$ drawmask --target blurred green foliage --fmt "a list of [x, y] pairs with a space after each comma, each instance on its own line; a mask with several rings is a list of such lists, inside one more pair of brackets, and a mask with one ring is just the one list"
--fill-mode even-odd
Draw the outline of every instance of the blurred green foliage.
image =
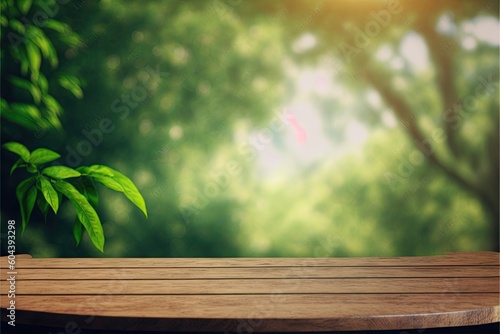
[[[72, 167], [101, 163], [115, 167], [133, 180], [148, 203], [149, 222], [123, 198], [105, 188], [100, 189], [100, 212], [106, 238], [106, 253], [100, 254], [85, 236], [79, 249], [69, 237], [76, 212], [69, 206], [60, 206], [58, 217], [49, 214], [46, 223], [36, 213], [23, 238], [18, 239], [18, 251], [38, 256], [211, 257], [254, 256], [394, 256], [497, 249], [498, 239], [498, 43], [487, 39], [488, 30], [473, 35], [475, 25], [488, 22], [498, 25], [498, 3], [494, 1], [438, 1], [280, 1], [211, 0], [205, 1], [87, 1], [50, 5], [56, 19], [65, 23], [81, 36], [81, 44], [71, 46], [55, 43], [60, 71], [79, 79], [84, 97], [75, 101], [81, 92], [66, 93], [72, 81], [46, 76], [64, 112], [60, 117], [63, 131], [29, 131], [13, 126], [2, 133], [2, 142], [13, 140], [29, 142], [31, 147], [49, 147], [62, 154], [63, 162]], [[17, 180], [6, 177], [13, 158], [2, 153], [2, 227], [10, 219], [20, 220], [13, 193]], [[2, 57], [2, 97], [29, 99], [8, 82], [16, 59]], [[34, 20], [38, 8], [25, 13], [26, 20]]]
[[[56, 15], [59, 2], [49, 2], [25, 0], [16, 2], [12, 0], [4, 0], [0, 3], [1, 11], [1, 25], [6, 29], [2, 31], [2, 45], [8, 43], [9, 56], [19, 65], [20, 74], [9, 76], [9, 82], [16, 88], [29, 92], [33, 101], [29, 103], [20, 103], [12, 96], [2, 93], [1, 102], [1, 117], [6, 120], [31, 131], [36, 130], [36, 135], [41, 136], [40, 131], [61, 130], [60, 116], [62, 112], [60, 104], [49, 92], [49, 86], [45, 70], [41, 68], [42, 59], [49, 62], [53, 70], [58, 64], [58, 56], [52, 41], [40, 27], [57, 31], [60, 40], [70, 47], [80, 47], [82, 43], [80, 36], [71, 30], [69, 26], [57, 20], [49, 19], [49, 15]], [[77, 246], [81, 241], [84, 231], [88, 232], [90, 239], [96, 248], [103, 252], [105, 238], [100, 219], [96, 211], [98, 204], [98, 197], [94, 182], [98, 182], [113, 190], [121, 192], [147, 216], [146, 206], [143, 198], [131, 180], [119, 172], [103, 165], [81, 166], [77, 170], [64, 166], [53, 166], [42, 168], [46, 163], [53, 162], [62, 156], [50, 149], [38, 148], [30, 152], [23, 144], [16, 142], [8, 142], [1, 146], [20, 157], [11, 167], [10, 174], [20, 167], [25, 167], [28, 176], [16, 186], [16, 195], [20, 208], [22, 222], [20, 235], [22, 236], [29, 221], [36, 202], [45, 220], [50, 206], [56, 215], [63, 195], [73, 204], [77, 214], [73, 227], [73, 233]], [[59, 86], [66, 89], [79, 99], [83, 97], [80, 80], [69, 74], [60, 74], [57, 79]], [[35, 11], [33, 18], [37, 22], [31, 22], [24, 17], [30, 10]], [[15, 253], [14, 241], [9, 240], [9, 256]], [[15, 71], [17, 66], [10, 66]], [[47, 6], [53, 7], [50, 11]]]

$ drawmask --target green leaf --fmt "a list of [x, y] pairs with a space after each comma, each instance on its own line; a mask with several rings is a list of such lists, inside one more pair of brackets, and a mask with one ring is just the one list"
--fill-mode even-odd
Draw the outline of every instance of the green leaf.
[[1, 116], [6, 119], [12, 122], [20, 125], [27, 129], [36, 131], [38, 124], [44, 123], [40, 113], [39, 109], [32, 105], [28, 105], [17, 103], [11, 103], [8, 108], [2, 110]]
[[10, 173], [11, 176], [15, 169], [17, 169], [19, 166], [20, 168], [20, 165], [24, 163], [24, 162], [22, 158], [21, 158], [15, 162], [11, 168]]
[[30, 9], [32, 4], [32, 0], [18, 0], [17, 3], [18, 7], [23, 15], [27, 14], [29, 10]]
[[82, 178], [81, 176], [76, 184], [75, 182], [75, 187], [84, 195], [92, 206], [97, 210], [98, 206], [98, 193], [95, 185], [92, 178], [90, 177], [82, 176]]
[[62, 108], [60, 104], [58, 103], [56, 99], [49, 95], [44, 95], [42, 99], [48, 110], [49, 110], [55, 115], [60, 115], [62, 112]]
[[32, 83], [19, 77], [11, 76], [10, 75], [9, 80], [12, 84], [16, 86], [24, 89], [29, 90], [29, 88]]
[[82, 166], [76, 169], [79, 171], [83, 174], [89, 174], [100, 175], [108, 177], [113, 177], [115, 173], [113, 172], [111, 168], [101, 165], [95, 165], [91, 166]]
[[[37, 196], [37, 205], [44, 217], [44, 221], [46, 222], [47, 212], [48, 214], [49, 205], [43, 196]], [[59, 200], [59, 196], [56, 197], [58, 197]], [[55, 194], [57, 195], [57, 193]], [[59, 202], [60, 204], [60, 201]]]
[[85, 197], [72, 185], [66, 181], [60, 180], [54, 184], [55, 189], [64, 195], [72, 202], [75, 207], [79, 221], [81, 222], [87, 231], [95, 247], [103, 253], [104, 241], [104, 232], [99, 218], [96, 212]]
[[79, 35], [70, 30], [65, 33], [61, 35], [60, 36], [60, 40], [68, 46], [72, 48], [78, 48], [82, 47], [83, 43], [83, 41]]
[[20, 52], [19, 55], [19, 59], [21, 68], [21, 72], [24, 76], [25, 75], [28, 73], [29, 67], [29, 61], [26, 54], [24, 52]]
[[49, 28], [56, 31], [60, 33], [65, 33], [72, 30], [71, 29], [68, 24], [66, 24], [59, 21], [52, 19], [50, 19], [45, 21], [44, 27]]
[[27, 53], [27, 56], [31, 71], [32, 75], [31, 78], [34, 82], [38, 78], [41, 62], [41, 56], [39, 48], [32, 42], [26, 39], [25, 44], [26, 49]]
[[19, 155], [23, 160], [23, 161], [28, 162], [30, 158], [30, 153], [29, 151], [24, 145], [17, 142], [9, 142], [2, 145], [4, 148], [10, 151]]
[[37, 121], [42, 118], [39, 108], [35, 106], [30, 104], [17, 103], [13, 103], [9, 106], [17, 113], [21, 113], [26, 115], [26, 116], [31, 118], [32, 120]]
[[26, 29], [26, 37], [30, 38], [32, 42], [33, 42], [38, 46], [41, 51], [43, 56], [48, 59], [50, 55], [50, 48], [53, 48], [53, 45], [43, 31], [39, 28], [35, 26], [31, 25], [29, 25]]
[[42, 175], [43, 174], [54, 178], [63, 179], [82, 176], [81, 175], [81, 173], [69, 167], [63, 166], [51, 166], [46, 168], [42, 171]]
[[46, 128], [50, 126], [56, 129], [61, 130], [62, 128], [62, 126], [57, 115], [50, 114], [46, 117], [48, 124], [45, 126]]
[[25, 28], [24, 24], [19, 21], [15, 19], [11, 19], [9, 22], [10, 27], [15, 31], [20, 34], [24, 34], [25, 32]]
[[90, 176], [99, 182], [111, 189], [124, 193], [127, 198], [134, 204], [148, 217], [145, 201], [133, 182], [126, 176], [120, 172], [103, 165], [95, 165], [88, 167], [82, 167], [78, 168], [79, 171]]
[[34, 85], [31, 85], [29, 90], [32, 96], [35, 103], [35, 104], [39, 104], [41, 100], [42, 93], [38, 87]]
[[45, 95], [43, 98], [43, 101], [47, 107], [49, 109], [55, 113], [53, 114], [60, 115], [62, 112], [62, 108], [60, 104], [58, 103], [56, 99], [49, 95]]
[[94, 180], [100, 183], [113, 190], [124, 193], [124, 190], [123, 186], [110, 176], [107, 176], [95, 174], [89, 174]]
[[28, 90], [31, 94], [35, 103], [39, 105], [42, 96], [42, 92], [41, 91], [37, 86], [30, 82], [20, 78], [16, 77], [10, 77], [9, 79], [15, 86]]
[[59, 203], [62, 203], [62, 194], [59, 192], [57, 192], [59, 201]]
[[83, 235], [83, 227], [84, 227], [77, 217], [76, 217], [73, 227], [73, 234], [75, 238], [76, 244], [77, 247], [80, 243]]
[[47, 202], [52, 208], [56, 215], [59, 207], [59, 201], [57, 193], [48, 179], [42, 175], [40, 178], [41, 188], [44, 197]]
[[41, 91], [42, 92], [45, 94], [47, 94], [48, 90], [48, 82], [45, 76], [41, 73], [40, 72], [37, 84]]
[[33, 164], [38, 165], [52, 161], [57, 160], [55, 159], [61, 158], [59, 154], [51, 150], [44, 148], [40, 148], [33, 151], [29, 160], [29, 162]]
[[28, 163], [27, 167], [27, 171], [31, 173], [38, 173], [38, 169], [37, 168], [34, 164]]
[[20, 205], [22, 220], [22, 226], [21, 235], [23, 234], [28, 222], [32, 212], [35, 202], [37, 195], [37, 189], [34, 185], [36, 179], [35, 175], [23, 181], [17, 186], [16, 190], [16, 194], [18, 201]]
[[0, 24], [5, 27], [6, 26], [8, 25], [8, 21], [7, 17], [6, 17], [3, 15], [1, 15], [0, 18]]
[[52, 44], [50, 44], [47, 58], [52, 68], [56, 68], [58, 65], [58, 57], [55, 49]]
[[80, 100], [83, 96], [83, 92], [80, 86], [80, 82], [75, 76], [66, 74], [59, 77], [58, 81], [61, 86], [69, 91], [76, 97]]

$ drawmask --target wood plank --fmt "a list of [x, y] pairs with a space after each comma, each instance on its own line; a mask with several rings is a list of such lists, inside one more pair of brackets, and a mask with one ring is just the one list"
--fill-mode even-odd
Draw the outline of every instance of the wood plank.
[[[479, 253], [455, 253], [448, 255], [404, 257], [382, 258], [378, 257], [360, 258], [160, 258], [71, 258], [60, 258], [56, 259], [50, 258], [34, 258], [30, 259], [24, 258], [16, 263], [16, 268], [131, 268], [138, 267], [147, 268], [180, 268], [203, 267], [311, 267], [322, 266], [329, 267], [344, 266], [348, 267], [365, 266], [399, 266], [403, 267], [410, 266], [436, 266], [493, 265], [497, 266], [500, 262], [499, 253], [493, 252], [481, 252]], [[0, 268], [8, 268], [7, 257], [1, 257], [0, 262]]]
[[[28, 280], [45, 279], [58, 280], [79, 279], [83, 278], [88, 279], [194, 279], [255, 278], [348, 278], [352, 277], [379, 278], [390, 277], [397, 278], [410, 277], [414, 278], [423, 277], [500, 277], [499, 267], [491, 266], [470, 266], [412, 267], [294, 267], [260, 268], [262, 267], [240, 268], [144, 268], [82, 268], [82, 270], [64, 269], [17, 268], [17, 280]], [[8, 276], [6, 270], [1, 270], [0, 275], [0, 280], [5, 280]], [[57, 275], [54, 275], [54, 270], [57, 270]]]
[[[385, 294], [323, 295], [263, 295], [241, 296], [229, 295], [179, 296], [44, 296], [18, 296], [15, 304], [30, 312], [18, 312], [18, 322], [26, 321], [56, 325], [58, 320], [63, 326], [73, 320], [85, 328], [94, 328], [123, 330], [136, 328], [162, 330], [191, 330], [220, 331], [241, 329], [242, 324], [251, 325], [252, 331], [294, 331], [399, 329], [473, 325], [500, 321], [500, 310], [498, 304], [500, 294], [443, 294], [438, 297], [431, 294], [401, 294], [389, 295]], [[8, 301], [4, 297], [0, 302], [2, 308], [7, 307]], [[61, 315], [81, 314], [79, 316], [59, 316]]]
[[[57, 325], [65, 326], [70, 319], [82, 320], [85, 328], [103, 329], [200, 330], [250, 332], [240, 327], [250, 325], [253, 332], [266, 331], [371, 330], [474, 325], [500, 321], [499, 280], [499, 253], [491, 252], [455, 253], [441, 256], [393, 258], [255, 259], [31, 259], [27, 256], [16, 257], [16, 317], [19, 323]], [[7, 293], [6, 269], [1, 271], [0, 293]], [[9, 298], [1, 298], [0, 307], [8, 307]], [[7, 261], [5, 257], [0, 259], [1, 268], [6, 268]], [[97, 314], [89, 323], [89, 316]]]
[[[51, 280], [24, 281], [16, 283], [16, 295], [87, 295], [103, 293], [108, 294], [124, 295], [196, 294], [200, 295], [207, 294], [262, 294], [285, 293], [315, 294], [322, 293], [328, 294], [377, 293], [406, 293], [410, 294], [419, 293], [499, 293], [499, 278], [406, 278], [402, 279], [392, 278], [378, 279], [350, 278], [348, 279], [258, 279], [180, 280], [66, 280], [59, 281]], [[1, 285], [1, 295], [7, 295], [10, 287], [6, 284]]]

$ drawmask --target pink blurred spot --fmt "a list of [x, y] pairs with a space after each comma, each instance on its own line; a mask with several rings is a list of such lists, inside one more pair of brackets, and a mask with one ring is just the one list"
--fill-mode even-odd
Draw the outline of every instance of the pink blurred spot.
[[298, 143], [302, 144], [306, 142], [307, 136], [305, 129], [298, 123], [295, 117], [295, 115], [291, 114], [287, 114], [286, 118], [294, 130], [295, 134], [295, 137]]
[[327, 82], [325, 77], [324, 76], [320, 76], [316, 78], [316, 88], [321, 89], [325, 89], [327, 86]]

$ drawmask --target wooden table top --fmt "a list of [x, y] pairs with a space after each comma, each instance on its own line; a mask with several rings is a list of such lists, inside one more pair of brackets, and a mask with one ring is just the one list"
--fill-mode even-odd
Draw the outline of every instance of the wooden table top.
[[133, 329], [171, 331], [258, 332], [380, 330], [462, 326], [486, 324], [500, 321], [499, 268], [499, 252], [479, 252], [474, 253], [452, 253], [442, 256], [384, 258], [224, 258], [216, 259], [168, 258], [122, 259], [100, 258], [33, 259], [25, 255], [16, 257], [15, 270], [15, 298], [8, 298], [10, 270], [7, 257], [1, 257], [1, 295], [2, 321], [8, 320], [5, 313], [10, 301], [15, 299], [16, 323], [58, 327], [64, 327], [71, 323], [81, 328], [127, 330]]

